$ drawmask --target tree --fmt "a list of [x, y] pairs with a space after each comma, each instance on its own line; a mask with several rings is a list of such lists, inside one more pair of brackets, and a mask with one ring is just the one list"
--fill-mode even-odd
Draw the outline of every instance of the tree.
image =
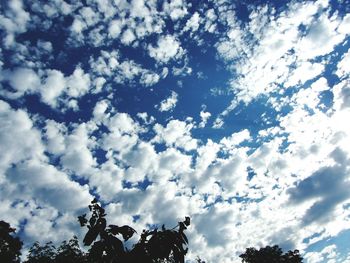
[[302, 258], [300, 255], [298, 250], [290, 251], [284, 254], [282, 250], [279, 246], [275, 245], [276, 246], [267, 246], [258, 250], [254, 248], [247, 248], [245, 252], [239, 256], [242, 258], [242, 262], [249, 263], [300, 263], [302, 262]]
[[48, 242], [45, 244], [41, 246], [39, 242], [35, 242], [29, 250], [29, 253], [27, 257], [27, 261], [24, 263], [49, 263], [54, 262], [56, 255], [56, 249], [52, 242]]
[[86, 219], [86, 214], [77, 217], [82, 227], [87, 226], [88, 230], [83, 241], [85, 246], [91, 246], [88, 257], [91, 261], [104, 263], [117, 262], [150, 263], [161, 262], [184, 263], [184, 259], [187, 252], [187, 248], [188, 240], [184, 232], [190, 224], [190, 218], [186, 216], [185, 221], [181, 222], [173, 229], [166, 229], [164, 224], [160, 230], [156, 229], [152, 230], [145, 230], [141, 233], [139, 241], [135, 244], [131, 250], [126, 249], [123, 242], [116, 236], [120, 234], [125, 242], [137, 232], [134, 229], [127, 225], [122, 226], [112, 225], [107, 226], [105, 210], [98, 204], [95, 198], [88, 207], [92, 213], [90, 220]]
[[55, 263], [82, 263], [87, 262], [87, 255], [81, 250], [79, 244], [78, 239], [75, 235], [73, 238], [68, 241], [63, 241], [61, 245], [57, 248], [55, 259]]
[[63, 241], [58, 248], [54, 247], [51, 241], [41, 246], [39, 242], [35, 242], [30, 249], [29, 252], [26, 263], [83, 263], [87, 262], [87, 258], [84, 252], [82, 252], [78, 243], [78, 239], [75, 235], [73, 238], [68, 241]]
[[0, 257], [3, 263], [4, 262], [20, 262], [20, 258], [22, 245], [23, 244], [18, 237], [14, 237], [12, 233], [15, 233], [15, 229], [10, 227], [10, 224], [4, 221], [0, 221]]

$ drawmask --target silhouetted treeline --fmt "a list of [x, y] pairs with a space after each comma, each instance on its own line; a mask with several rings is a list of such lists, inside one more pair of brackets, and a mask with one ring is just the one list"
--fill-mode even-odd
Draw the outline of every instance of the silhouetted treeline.
[[[134, 229], [127, 225], [122, 226], [107, 224], [105, 211], [98, 203], [96, 199], [89, 204], [90, 215], [88, 219], [86, 214], [78, 217], [78, 221], [82, 227], [87, 227], [87, 232], [83, 240], [84, 245], [90, 248], [85, 253], [79, 245], [78, 238], [75, 236], [68, 241], [63, 241], [60, 246], [56, 247], [50, 242], [43, 245], [36, 241], [29, 250], [25, 263], [104, 263], [184, 263], [187, 250], [188, 241], [184, 232], [190, 224], [190, 218], [186, 217], [184, 221], [179, 222], [177, 226], [171, 229], [166, 229], [164, 225], [159, 229], [147, 230], [143, 230], [137, 243], [133, 245], [130, 249], [126, 248], [125, 241], [129, 240], [136, 232]], [[298, 250], [290, 251], [283, 253], [281, 248], [276, 245], [258, 249], [248, 248], [240, 256], [243, 263], [301, 263], [302, 259]], [[7, 263], [20, 262], [22, 243], [19, 238], [14, 235], [15, 229], [11, 228], [9, 224], [0, 220], [0, 263]], [[196, 261], [202, 263], [206, 263], [198, 257]]]
[[247, 248], [245, 252], [239, 256], [242, 258], [242, 262], [247, 263], [300, 263], [302, 262], [302, 258], [300, 255], [298, 250], [291, 251], [291, 250], [285, 253], [284, 254], [282, 250], [279, 246], [275, 245], [276, 246], [267, 246], [258, 250], [254, 248]]
[[10, 227], [10, 224], [4, 221], [0, 221], [0, 262], [20, 262], [20, 258], [19, 258], [21, 254], [22, 243], [18, 237], [14, 237], [13, 235], [15, 231], [15, 229]]
[[[91, 215], [89, 219], [86, 218], [86, 214], [78, 217], [82, 227], [87, 227], [88, 231], [85, 236], [83, 241], [85, 246], [90, 246], [88, 257], [95, 262], [123, 262], [142, 263], [165, 262], [184, 263], [187, 249], [188, 240], [184, 232], [190, 224], [190, 218], [186, 217], [184, 221], [179, 223], [174, 229], [166, 229], [164, 224], [161, 229], [145, 230], [141, 233], [139, 241], [129, 250], [125, 248], [123, 243], [132, 237], [137, 232], [128, 225], [121, 226], [115, 225], [107, 225], [105, 210], [99, 205], [96, 199], [91, 202], [89, 208]], [[119, 237], [121, 234], [123, 242]]]

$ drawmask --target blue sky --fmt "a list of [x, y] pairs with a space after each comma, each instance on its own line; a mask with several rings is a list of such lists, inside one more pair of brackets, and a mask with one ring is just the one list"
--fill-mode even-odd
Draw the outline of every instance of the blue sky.
[[193, 262], [197, 255], [208, 262], [239, 262], [238, 256], [246, 247], [279, 244], [285, 249], [299, 248], [307, 262], [350, 262], [349, 240], [350, 212], [349, 176], [350, 110], [350, 1], [325, 0], [311, 1], [146, 1], [142, 0], [32, 1], [11, 0], [1, 2], [0, 21], [0, 210], [2, 218], [16, 227], [27, 245], [37, 240], [44, 242], [52, 240], [56, 243], [82, 233], [76, 221], [76, 216], [82, 213], [94, 196], [104, 204], [111, 222], [115, 224], [131, 224], [139, 232], [148, 225], [164, 223], [170, 227], [189, 214], [193, 223], [188, 231], [190, 246], [188, 261]]

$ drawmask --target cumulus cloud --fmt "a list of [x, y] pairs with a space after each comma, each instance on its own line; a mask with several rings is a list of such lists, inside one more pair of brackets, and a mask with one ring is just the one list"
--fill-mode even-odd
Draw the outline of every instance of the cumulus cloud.
[[[228, 63], [228, 67], [233, 69], [235, 76], [232, 80], [231, 87], [236, 97], [225, 111], [233, 111], [231, 105], [241, 101], [245, 103], [249, 103], [263, 94], [268, 94], [291, 86], [300, 85], [322, 73], [324, 65], [307, 61], [331, 53], [337, 45], [344, 41], [346, 34], [341, 30], [337, 31], [338, 21], [335, 17], [329, 17], [325, 14], [320, 16], [316, 16], [318, 10], [324, 10], [329, 7], [327, 1], [316, 1], [312, 3], [294, 3], [286, 10], [271, 20], [267, 20], [270, 10], [266, 7], [254, 10], [251, 15], [251, 20], [246, 27], [241, 28], [234, 19], [230, 22], [230, 26], [227, 30], [227, 36], [217, 43], [217, 51]], [[214, 127], [222, 127], [225, 114], [215, 121]], [[251, 33], [259, 41], [256, 45], [249, 41]], [[347, 17], [338, 19], [346, 23]]]
[[308, 252], [305, 256], [306, 259], [311, 263], [317, 263], [326, 261], [329, 262], [336, 262], [337, 254], [337, 249], [336, 245], [329, 245], [324, 248], [319, 252]]
[[27, 25], [30, 20], [30, 14], [24, 10], [22, 0], [16, 0], [6, 3], [5, 14], [0, 14], [0, 24], [2, 28], [6, 31], [6, 37], [2, 41], [5, 46], [10, 46], [15, 44], [15, 36], [19, 33], [24, 33], [27, 29]]
[[342, 60], [338, 63], [337, 68], [336, 74], [337, 74], [339, 78], [343, 78], [348, 76], [350, 73], [350, 67], [349, 69], [350, 61], [350, 51], [348, 51], [348, 52], [344, 54]]
[[183, 16], [187, 14], [187, 10], [186, 1], [180, 0], [177, 0], [173, 1], [165, 1], [163, 5], [163, 8], [166, 13], [172, 18], [170, 19], [176, 20], [183, 17]]
[[186, 31], [194, 31], [198, 30], [198, 29], [200, 25], [200, 16], [198, 12], [195, 12], [188, 21], [187, 21], [185, 26], [183, 30]]
[[18, 189], [22, 188], [23, 189], [21, 194], [24, 199], [27, 197], [35, 196], [44, 202], [62, 211], [77, 209], [84, 207], [87, 202], [88, 204], [90, 197], [88, 186], [81, 186], [76, 182], [70, 181], [67, 175], [59, 171], [51, 165], [41, 163], [34, 160], [31, 160], [26, 162], [19, 164], [14, 168], [9, 169], [6, 174], [11, 182], [16, 183]]
[[36, 72], [32, 69], [28, 68], [16, 68], [15, 70], [8, 72], [2, 72], [3, 78], [4, 80], [8, 81], [14, 91], [14, 92], [3, 90], [1, 93], [6, 96], [12, 98], [17, 98], [22, 96], [26, 93], [30, 93], [36, 90], [40, 87], [40, 78]]
[[[0, 107], [1, 124], [0, 133], [1, 145], [5, 146], [7, 151], [2, 151], [0, 157], [0, 165], [1, 173], [0, 186], [1, 192], [0, 197], [3, 201], [0, 210], [7, 214], [6, 218], [11, 222], [18, 226], [24, 220], [28, 221], [23, 230], [25, 240], [31, 242], [40, 239], [41, 234], [54, 241], [59, 241], [65, 238], [69, 238], [71, 232], [67, 229], [72, 229], [69, 221], [74, 217], [72, 212], [83, 207], [91, 198], [88, 185], [82, 186], [78, 183], [71, 180], [67, 174], [61, 171], [56, 167], [48, 163], [48, 159], [45, 153], [46, 149], [53, 154], [61, 154], [64, 149], [61, 146], [63, 139], [63, 129], [59, 124], [52, 121], [47, 121], [45, 139], [46, 140], [42, 140], [43, 137], [28, 113], [22, 110], [14, 110], [6, 103], [1, 100]], [[55, 221], [56, 227], [62, 228], [62, 232], [58, 236], [51, 235]], [[68, 218], [67, 222], [64, 222], [63, 217]], [[58, 211], [61, 211], [61, 217]], [[46, 231], [50, 231], [49, 235]]]
[[90, 88], [90, 82], [91, 82], [89, 74], [84, 72], [80, 67], [77, 67], [74, 71], [71, 76], [68, 77], [67, 82], [67, 94], [72, 97], [74, 98], [79, 97], [87, 93]]
[[200, 112], [201, 122], [199, 124], [199, 128], [204, 128], [206, 125], [208, 120], [211, 116], [211, 113], [210, 112], [202, 111]]
[[[66, 106], [74, 108], [74, 104], [68, 102], [72, 98], [78, 98], [86, 94], [91, 88], [90, 86], [91, 82], [89, 74], [85, 72], [78, 66], [70, 76], [66, 77], [64, 75], [61, 71], [48, 69], [47, 71], [39, 73], [35, 72], [33, 69], [20, 67], [10, 71], [2, 71], [2, 81], [8, 82], [12, 89], [8, 90], [5, 89], [1, 91], [2, 95], [11, 99], [16, 99], [22, 97], [27, 94], [40, 94], [41, 100], [53, 108], [57, 108], [66, 102]], [[63, 94], [69, 97], [68, 98], [62, 99]]]
[[66, 87], [66, 81], [62, 72], [55, 70], [49, 70], [47, 73], [47, 77], [45, 80], [43, 84], [40, 88], [41, 92], [40, 93], [43, 101], [54, 108], [58, 107], [57, 102], [58, 97], [62, 94], [62, 93]]
[[160, 143], [164, 143], [169, 146], [174, 146], [182, 148], [186, 150], [191, 150], [196, 148], [197, 144], [197, 140], [193, 138], [190, 133], [191, 129], [193, 128], [193, 124], [177, 120], [170, 120], [165, 127], [159, 124], [154, 124], [154, 128], [156, 135], [153, 139], [154, 142]]
[[171, 94], [171, 96], [162, 101], [158, 107], [159, 111], [163, 112], [166, 111], [172, 111], [175, 107], [177, 103], [178, 99], [178, 94], [176, 92], [172, 91]]
[[95, 166], [96, 162], [90, 150], [93, 144], [93, 140], [88, 137], [91, 131], [89, 125], [82, 123], [74, 129], [72, 133], [66, 136], [65, 140], [66, 146], [64, 153], [60, 159], [61, 163], [65, 169], [67, 169], [73, 172], [78, 176], [83, 176], [90, 173], [88, 172]]
[[336, 163], [334, 166], [324, 167], [320, 169], [299, 183], [296, 188], [289, 189], [290, 199], [291, 203], [298, 203], [313, 199], [315, 201], [303, 217], [303, 222], [306, 224], [312, 223], [318, 221], [330, 220], [333, 216], [333, 212], [336, 206], [350, 197], [347, 190], [349, 186], [348, 184], [347, 171], [348, 161], [346, 153], [345, 153], [339, 149], [335, 149], [331, 155]]
[[156, 46], [150, 45], [148, 47], [150, 57], [151, 57], [162, 63], [165, 63], [174, 58], [181, 57], [184, 51], [181, 47], [179, 42], [178, 41], [174, 36], [170, 35], [165, 35], [167, 36], [161, 37], [159, 38]]
[[2, 123], [0, 130], [1, 132], [0, 140], [2, 145], [6, 151], [1, 151], [0, 166], [3, 173], [12, 165], [24, 160], [35, 158], [44, 158], [42, 155], [44, 150], [44, 146], [41, 142], [39, 131], [33, 127], [33, 123], [27, 113], [22, 110], [13, 110], [7, 102], [0, 101], [1, 124]]

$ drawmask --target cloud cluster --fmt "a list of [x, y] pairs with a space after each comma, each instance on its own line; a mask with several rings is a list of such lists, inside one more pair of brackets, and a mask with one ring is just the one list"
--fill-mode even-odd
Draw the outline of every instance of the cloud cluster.
[[[280, 8], [271, 4], [245, 6], [247, 15], [243, 20], [239, 6], [228, 1], [212, 1], [201, 3], [182, 1], [89, 1], [88, 5], [78, 2], [48, 1], [44, 4], [17, 0], [8, 2], [0, 15], [1, 34], [0, 63], [0, 211], [6, 221], [22, 230], [25, 241], [61, 241], [80, 231], [74, 220], [96, 195], [105, 205], [109, 220], [116, 224], [131, 224], [140, 233], [147, 225], [162, 224], [172, 227], [186, 215], [191, 216], [189, 261], [199, 256], [209, 262], [238, 262], [238, 256], [247, 247], [278, 243], [285, 249], [299, 248], [309, 262], [333, 261], [343, 257], [335, 245], [326, 245], [318, 251], [309, 248], [316, 244], [337, 236], [349, 227], [349, 131], [350, 99], [349, 36], [350, 15], [325, 0], [291, 2]], [[220, 90], [220, 96], [214, 96], [212, 90]]]

